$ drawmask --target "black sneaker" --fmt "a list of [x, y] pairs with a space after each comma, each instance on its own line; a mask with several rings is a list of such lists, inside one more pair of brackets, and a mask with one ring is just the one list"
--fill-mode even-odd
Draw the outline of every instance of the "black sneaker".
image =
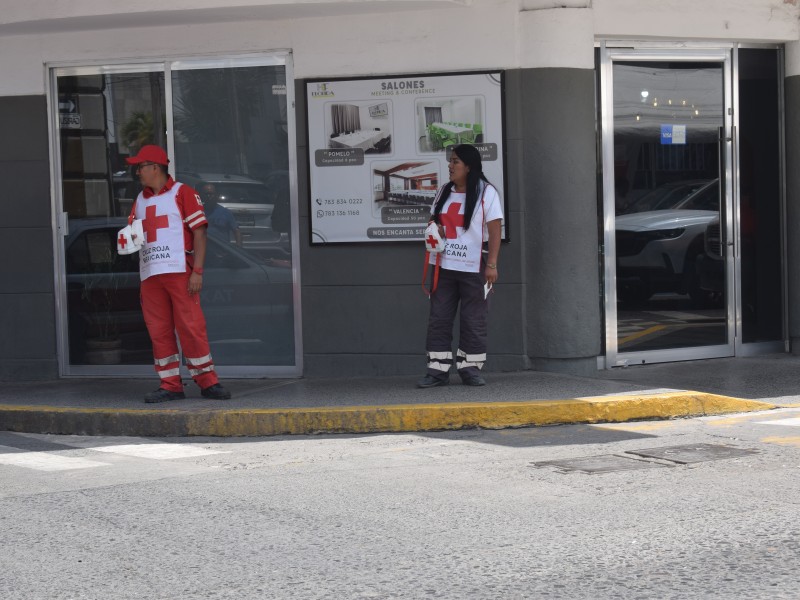
[[158, 389], [148, 393], [144, 397], [145, 403], [157, 403], [181, 399], [185, 399], [185, 395], [184, 392], [176, 392], [164, 389], [165, 388], [158, 388]]
[[449, 384], [449, 375], [440, 378], [434, 376], [430, 374], [426, 374], [425, 376], [417, 382], [417, 388], [427, 388], [439, 386], [444, 386]]
[[486, 383], [484, 379], [479, 375], [470, 375], [462, 378], [462, 384], [469, 386], [484, 386]]
[[226, 400], [231, 398], [231, 394], [228, 390], [218, 383], [210, 386], [201, 390], [201, 395], [206, 398], [220, 400]]

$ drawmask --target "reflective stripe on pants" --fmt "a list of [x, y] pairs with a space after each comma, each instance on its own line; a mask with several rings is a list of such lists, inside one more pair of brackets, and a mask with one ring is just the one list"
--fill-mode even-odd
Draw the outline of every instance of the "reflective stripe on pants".
[[177, 335], [185, 355], [207, 359], [200, 365], [190, 365], [198, 373], [192, 373], [193, 378], [202, 389], [218, 382], [218, 378], [213, 368], [207, 336], [205, 320], [198, 295], [188, 295], [188, 281], [190, 273], [185, 273], [171, 273], [152, 276], [141, 282], [141, 304], [145, 322], [152, 342], [156, 369], [161, 379], [161, 387], [171, 391], [182, 391], [183, 386], [179, 372]]
[[[452, 360], [452, 333], [455, 316], [460, 307], [460, 330], [459, 353], [456, 366], [460, 373], [478, 372], [483, 366], [486, 357], [488, 309], [488, 301], [484, 295], [484, 273], [471, 273], [441, 269], [437, 291], [430, 296], [430, 310], [426, 343], [426, 350], [429, 356], [428, 373], [437, 377], [449, 370]], [[448, 353], [450, 357], [449, 366], [442, 360], [438, 361], [440, 368], [432, 368], [430, 356], [437, 356], [442, 353]]]

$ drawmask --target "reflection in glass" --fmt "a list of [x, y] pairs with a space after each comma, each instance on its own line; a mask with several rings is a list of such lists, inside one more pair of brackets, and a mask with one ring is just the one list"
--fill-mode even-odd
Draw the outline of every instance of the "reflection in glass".
[[708, 229], [718, 228], [721, 203], [719, 131], [723, 124], [723, 80], [721, 63], [615, 62], [613, 67], [614, 105], [614, 163], [615, 185], [616, 277], [618, 305], [618, 351], [625, 352], [724, 344], [727, 338], [724, 277], [712, 284], [701, 277]]
[[57, 76], [64, 212], [69, 216], [69, 233], [65, 241], [69, 349], [71, 365], [152, 365], [152, 348], [140, 308], [138, 254], [119, 256], [116, 251], [116, 232], [124, 226], [140, 189], [139, 180], [124, 161], [146, 143], [167, 147], [166, 126], [168, 110], [173, 112], [176, 179], [200, 191], [204, 184], [212, 184], [216, 200], [209, 203], [211, 223], [202, 297], [212, 351], [217, 365], [287, 366], [295, 364], [292, 257], [290, 239], [289, 172], [285, 67], [259, 67], [173, 71], [173, 106], [165, 106], [165, 80], [162, 72]]
[[161, 73], [132, 73], [128, 74], [66, 75], [57, 78], [59, 105], [63, 207], [69, 218], [69, 233], [65, 240], [68, 324], [70, 364], [152, 364], [152, 351], [139, 304], [138, 255], [119, 256], [116, 251], [116, 233], [123, 225], [141, 188], [124, 161], [144, 144], [166, 145], [165, 132], [164, 79]]
[[198, 190], [208, 204], [210, 244], [205, 269], [203, 303], [213, 356], [218, 365], [294, 365], [294, 335], [290, 230], [287, 111], [285, 88], [285, 70], [283, 65], [218, 69], [174, 70], [172, 74], [177, 180]]

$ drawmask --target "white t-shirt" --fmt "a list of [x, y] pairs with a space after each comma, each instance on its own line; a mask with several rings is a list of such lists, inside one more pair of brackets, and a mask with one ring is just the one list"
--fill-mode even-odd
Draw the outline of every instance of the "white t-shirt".
[[[503, 220], [503, 209], [498, 192], [494, 186], [486, 185], [481, 200], [480, 195], [474, 210], [469, 229], [465, 231], [463, 227], [466, 195], [452, 190], [439, 215], [439, 222], [444, 228], [445, 250], [441, 253], [440, 268], [465, 272], [479, 272], [483, 241], [488, 241], [488, 223], [498, 219]], [[430, 258], [431, 264], [435, 264], [436, 256], [432, 254]]]

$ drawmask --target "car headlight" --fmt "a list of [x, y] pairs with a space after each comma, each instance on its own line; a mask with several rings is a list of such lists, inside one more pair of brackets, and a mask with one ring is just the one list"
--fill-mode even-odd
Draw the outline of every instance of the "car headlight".
[[680, 237], [684, 232], [686, 228], [675, 228], [669, 229], [656, 230], [648, 232], [644, 232], [643, 235], [650, 241], [657, 240], [674, 239]]
[[624, 257], [638, 255], [650, 242], [675, 239], [681, 236], [686, 228], [674, 228], [672, 229], [666, 229], [647, 231], [638, 231], [616, 230], [616, 249], [618, 257]]

